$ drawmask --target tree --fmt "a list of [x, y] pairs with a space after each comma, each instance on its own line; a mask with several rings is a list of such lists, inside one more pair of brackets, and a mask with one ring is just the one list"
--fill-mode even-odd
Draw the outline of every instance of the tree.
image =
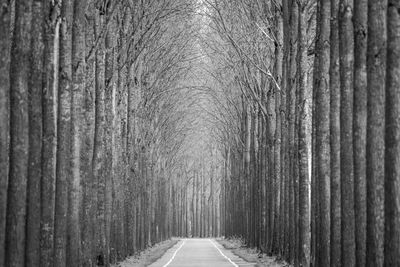
[[307, 89], [307, 70], [306, 66], [307, 52], [306, 26], [306, 1], [298, 3], [299, 13], [299, 62], [298, 66], [299, 80], [299, 90], [298, 94], [300, 106], [298, 139], [299, 141], [299, 231], [299, 262], [300, 266], [310, 266], [310, 244], [311, 240], [310, 223], [310, 215], [311, 217], [309, 202], [310, 184], [308, 170], [308, 150], [306, 138], [307, 110], [306, 87]]
[[104, 77], [104, 38], [101, 37], [101, 30], [104, 26], [102, 17], [97, 14], [95, 16], [95, 38], [97, 38], [99, 43], [99, 49], [96, 50], [95, 55], [95, 79], [94, 83], [95, 89], [95, 115], [93, 155], [93, 163], [92, 168], [94, 184], [93, 185], [94, 190], [93, 197], [95, 204], [95, 219], [96, 227], [94, 232], [95, 248], [95, 254], [94, 261], [97, 264], [104, 263], [101, 252], [101, 247], [106, 246], [101, 243], [105, 239], [102, 239], [101, 235], [105, 231], [102, 217], [100, 213], [102, 209], [102, 199], [99, 198], [100, 190], [101, 173], [103, 161], [102, 159], [103, 151], [104, 119], [104, 96], [105, 92]]
[[330, 266], [330, 236], [331, 218], [330, 214], [331, 198], [331, 192], [330, 188], [331, 184], [330, 161], [329, 134], [330, 136], [330, 118], [329, 114], [330, 108], [330, 96], [329, 91], [330, 79], [329, 75], [330, 59], [330, 24], [331, 10], [330, 1], [321, 1], [319, 11], [320, 13], [318, 22], [320, 26], [317, 38], [319, 38], [319, 47], [317, 47], [319, 55], [318, 69], [316, 72], [316, 94], [315, 104], [316, 114], [316, 174], [318, 181], [319, 189], [319, 217], [320, 221], [319, 236], [319, 252], [316, 256], [319, 260], [319, 265], [326, 266]]
[[58, 98], [58, 114], [57, 137], [57, 154], [56, 177], [55, 210], [54, 233], [54, 265], [62, 267], [67, 265], [67, 246], [68, 190], [68, 182], [71, 177], [71, 161], [70, 157], [71, 149], [71, 116], [72, 66], [71, 62], [72, 58], [72, 32], [73, 4], [73, 0], [62, 1], [61, 10], [60, 41], [60, 50]]
[[368, 33], [367, 56], [367, 86], [368, 90], [367, 107], [367, 146], [366, 150], [367, 182], [367, 211], [366, 262], [367, 266], [382, 266], [384, 258], [384, 161], [385, 139], [385, 91], [386, 69], [386, 13], [387, 1], [368, 1]]
[[79, 266], [81, 245], [81, 223], [80, 218], [81, 196], [81, 178], [80, 173], [81, 167], [81, 139], [83, 123], [83, 96], [85, 89], [85, 72], [86, 68], [85, 61], [85, 33], [84, 29], [87, 1], [81, 0], [73, 1], [72, 40], [71, 38], [72, 45], [71, 50], [72, 60], [71, 64], [72, 70], [71, 79], [72, 77], [71, 88], [71, 158], [71, 176], [68, 180], [68, 213], [67, 230], [68, 234], [67, 247], [67, 266]]
[[48, 267], [53, 266], [54, 246], [54, 226], [55, 204], [56, 161], [57, 139], [57, 113], [56, 108], [58, 84], [58, 77], [57, 77], [59, 62], [58, 57], [60, 20], [59, 22], [60, 7], [61, 3], [58, 1], [45, 0], [43, 4], [43, 36], [44, 46], [42, 102], [43, 111], [42, 155], [41, 202], [41, 210], [40, 214], [41, 218], [40, 249], [40, 265]]
[[367, 0], [354, 1], [354, 47], [356, 48], [354, 51], [354, 104], [353, 129], [354, 163], [354, 201], [356, 233], [355, 232], [356, 246], [356, 262], [357, 266], [365, 266], [366, 254], [366, 191], [366, 141], [367, 107], [367, 75], [366, 71], [367, 31], [367, 12], [368, 14]]
[[9, 75], [10, 59], [10, 16], [11, 6], [9, 1], [4, 0], [0, 2], [0, 6], [2, 6], [2, 10], [0, 14], [0, 126], [0, 195], [0, 262], [3, 263], [5, 258], [5, 238], [7, 195], [9, 168], [9, 116], [10, 112], [9, 107], [9, 93], [10, 79]]
[[385, 219], [384, 266], [395, 266], [400, 264], [400, 256], [398, 252], [400, 244], [400, 208], [399, 204], [400, 190], [400, 171], [399, 167], [400, 147], [399, 139], [400, 129], [400, 90], [400, 68], [399, 61], [397, 60], [400, 50], [399, 44], [400, 20], [398, 11], [400, 7], [398, 2], [394, 1], [389, 1], [388, 5], [387, 20], [387, 67], [386, 71], [387, 75], [386, 86], [386, 127], [385, 144], [386, 148], [385, 153]]
[[26, 240], [26, 266], [38, 266], [40, 262], [40, 233], [41, 205], [40, 201], [41, 193], [42, 160], [42, 94], [43, 79], [42, 81], [43, 57], [43, 13], [42, 15], [43, 7], [41, 1], [34, 1], [32, 8], [32, 20], [30, 67], [29, 88], [29, 95], [28, 99], [29, 103], [29, 147], [27, 197]]
[[341, 178], [341, 242], [342, 266], [355, 266], [355, 231], [354, 208], [354, 175], [353, 128], [353, 92], [354, 76], [353, 72], [354, 56], [354, 45], [353, 24], [352, 20], [353, 14], [353, 2], [344, 0], [340, 2], [339, 13], [339, 45], [340, 67], [340, 84], [341, 88], [340, 103], [340, 166], [341, 170], [340, 174]]
[[28, 113], [28, 95], [30, 67], [29, 58], [31, 54], [31, 36], [32, 2], [15, 2], [15, 11], [14, 30], [12, 40], [10, 70], [10, 143], [9, 158], [10, 162], [9, 171], [7, 199], [6, 236], [5, 249], [5, 266], [25, 266], [25, 247], [26, 205], [28, 173], [29, 122]]
[[331, 4], [330, 45], [330, 62], [329, 77], [330, 99], [330, 170], [331, 186], [330, 190], [331, 195], [330, 216], [330, 256], [331, 266], [341, 266], [341, 198], [340, 175], [340, 83], [339, 60], [339, 33], [338, 14], [339, 6], [337, 1], [333, 0]]

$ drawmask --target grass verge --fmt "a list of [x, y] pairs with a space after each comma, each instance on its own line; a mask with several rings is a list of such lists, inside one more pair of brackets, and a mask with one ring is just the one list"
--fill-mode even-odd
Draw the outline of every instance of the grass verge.
[[216, 239], [225, 249], [229, 249], [236, 255], [249, 262], [255, 263], [257, 267], [286, 267], [291, 266], [283, 261], [279, 260], [275, 257], [269, 256], [263, 253], [259, 250], [255, 248], [249, 248], [243, 240], [239, 238], [231, 238], [227, 239], [223, 238], [218, 238], [220, 239]]
[[168, 240], [158, 243], [135, 255], [128, 258], [124, 261], [111, 266], [114, 267], [143, 267], [148, 266], [156, 261], [164, 255], [166, 251], [175, 245], [179, 240], [174, 238], [169, 240]]

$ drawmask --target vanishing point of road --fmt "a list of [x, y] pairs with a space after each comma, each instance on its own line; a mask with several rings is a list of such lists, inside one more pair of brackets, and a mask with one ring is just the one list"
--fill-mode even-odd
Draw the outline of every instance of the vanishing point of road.
[[170, 249], [157, 261], [149, 267], [243, 267], [241, 266], [252, 267], [256, 264], [247, 262], [235, 255], [230, 251], [222, 247], [219, 243], [212, 239], [183, 239]]

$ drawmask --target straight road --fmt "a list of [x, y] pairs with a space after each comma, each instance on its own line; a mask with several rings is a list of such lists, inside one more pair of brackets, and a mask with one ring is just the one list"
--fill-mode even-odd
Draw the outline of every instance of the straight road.
[[252, 267], [256, 265], [254, 263], [250, 263], [245, 261], [228, 250], [224, 249], [219, 243], [211, 239], [183, 239], [170, 249], [157, 261], [149, 267], [243, 267], [241, 266]]

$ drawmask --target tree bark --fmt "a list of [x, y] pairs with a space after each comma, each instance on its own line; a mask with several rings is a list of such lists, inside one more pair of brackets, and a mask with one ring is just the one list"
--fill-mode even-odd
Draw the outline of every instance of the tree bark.
[[44, 35], [43, 84], [43, 128], [42, 151], [42, 168], [41, 191], [41, 222], [40, 257], [40, 266], [48, 267], [53, 266], [54, 242], [54, 225], [55, 203], [56, 158], [57, 140], [57, 108], [58, 70], [59, 27], [60, 23], [59, 17], [61, 3], [58, 1], [45, 0], [44, 5]]
[[297, 38], [298, 40], [298, 27], [299, 19], [297, 3], [292, 0], [287, 0], [288, 4], [288, 44], [287, 77], [286, 88], [285, 88], [287, 100], [286, 107], [287, 126], [288, 130], [287, 137], [287, 166], [288, 164], [287, 172], [289, 183], [290, 204], [289, 205], [289, 217], [291, 228], [291, 238], [290, 243], [292, 258], [296, 264], [298, 261], [298, 229], [297, 225], [298, 223], [296, 214], [298, 205], [296, 197], [296, 178], [294, 174], [295, 158], [295, 149], [294, 140], [295, 132], [294, 121], [295, 111], [294, 106], [296, 95], [296, 73], [297, 69], [296, 62], [298, 51]]
[[10, 68], [10, 45], [11, 41], [10, 30], [10, 21], [11, 5], [9, 0], [1, 0], [0, 5], [2, 9], [0, 12], [0, 263], [4, 263], [5, 255], [5, 238], [7, 197], [9, 169], [9, 138], [10, 131], [9, 127], [10, 105], [9, 101], [10, 79], [9, 66]]
[[103, 26], [102, 17], [95, 13], [95, 34], [96, 38], [100, 38], [99, 43], [99, 47], [96, 51], [95, 56], [95, 128], [94, 132], [93, 163], [93, 175], [94, 183], [93, 188], [95, 192], [93, 195], [93, 200], [96, 206], [94, 208], [96, 212], [95, 220], [96, 224], [96, 230], [94, 235], [95, 241], [95, 261], [97, 265], [104, 264], [104, 257], [102, 253], [102, 248], [105, 247], [105, 241], [102, 237], [104, 236], [104, 218], [103, 214], [104, 210], [104, 199], [102, 194], [103, 192], [101, 170], [102, 170], [103, 160], [102, 158], [104, 149], [103, 146], [104, 124], [104, 95], [105, 91], [104, 86], [104, 39], [99, 35]]
[[[281, 40], [282, 74], [280, 83], [281, 87], [281, 105], [280, 109], [281, 123], [281, 134], [282, 138], [281, 149], [281, 168], [282, 178], [285, 182], [285, 227], [286, 231], [285, 236], [285, 242], [287, 250], [286, 255], [287, 260], [291, 262], [293, 258], [293, 244], [292, 237], [294, 233], [294, 226], [291, 221], [292, 209], [292, 201], [293, 197], [290, 191], [291, 187], [291, 178], [289, 175], [290, 162], [289, 164], [288, 134], [287, 105], [289, 65], [289, 42], [290, 38], [289, 25], [289, 15], [288, 0], [281, 0], [282, 14], [282, 35]], [[261, 170], [261, 179], [264, 180], [264, 174]], [[261, 167], [263, 170], [263, 159], [261, 159]], [[264, 135], [260, 142], [264, 143]], [[265, 150], [262, 150], [262, 157]], [[261, 188], [265, 186], [263, 182]], [[262, 119], [260, 123], [263, 123]]]
[[31, 35], [32, 3], [28, 1], [17, 1], [15, 4], [15, 19], [13, 41], [12, 39], [10, 70], [10, 142], [9, 159], [10, 161], [8, 183], [7, 202], [5, 256], [5, 266], [16, 267], [21, 266], [25, 266], [25, 246], [26, 208], [28, 164], [29, 133], [28, 102], [29, 77], [30, 71], [29, 58], [31, 54]]
[[70, 156], [71, 150], [71, 93], [72, 67], [71, 63], [72, 47], [72, 30], [73, 8], [73, 0], [67, 0], [62, 2], [61, 12], [60, 39], [60, 56], [58, 108], [57, 143], [56, 189], [55, 211], [54, 234], [54, 265], [62, 267], [67, 265], [66, 251], [67, 245], [67, 233], [68, 195], [68, 182], [71, 177], [71, 160]]
[[354, 47], [356, 48], [354, 52], [354, 107], [353, 124], [354, 168], [354, 198], [355, 220], [356, 230], [355, 234], [356, 246], [356, 265], [361, 267], [365, 266], [366, 254], [366, 177], [366, 138], [367, 116], [367, 80], [366, 63], [367, 41], [367, 0], [355, 0], [354, 5]]
[[300, 106], [298, 138], [299, 144], [298, 143], [299, 177], [299, 266], [310, 266], [310, 247], [311, 237], [310, 226], [311, 212], [309, 203], [310, 187], [308, 164], [308, 150], [306, 134], [307, 134], [307, 109], [308, 102], [306, 97], [307, 79], [307, 36], [306, 31], [307, 27], [306, 10], [306, 1], [300, 1], [298, 5], [299, 11], [299, 39], [298, 46], [299, 52], [298, 65], [299, 89], [298, 94]]
[[319, 38], [319, 46], [318, 50], [319, 56], [318, 70], [316, 74], [316, 98], [315, 102], [316, 108], [316, 159], [316, 169], [318, 182], [319, 198], [319, 209], [320, 227], [317, 236], [319, 236], [319, 252], [316, 256], [320, 266], [330, 266], [330, 225], [331, 227], [330, 212], [331, 197], [330, 186], [330, 149], [329, 145], [330, 129], [330, 119], [329, 115], [330, 109], [330, 90], [329, 86], [330, 82], [329, 72], [330, 62], [330, 23], [331, 13], [330, 0], [322, 0], [320, 3], [320, 13], [319, 20], [320, 28], [317, 38]]
[[385, 131], [385, 92], [386, 70], [386, 14], [387, 0], [376, 1], [368, 0], [368, 34], [367, 57], [367, 84], [368, 90], [367, 109], [367, 152], [366, 156], [367, 176], [367, 211], [366, 262], [367, 266], [383, 266], [384, 254], [384, 167]]
[[336, 0], [331, 0], [331, 19], [330, 46], [330, 68], [329, 72], [330, 104], [330, 161], [331, 195], [330, 218], [331, 222], [330, 229], [330, 265], [340, 267], [341, 265], [341, 211], [340, 207], [341, 203], [340, 184], [340, 84], [339, 61], [339, 39], [338, 16], [338, 12], [339, 6]]
[[400, 63], [398, 59], [400, 58], [400, 5], [399, 1], [389, 0], [387, 18], [388, 41], [387, 44], [387, 70], [386, 93], [386, 128], [385, 143], [386, 147], [385, 154], [385, 225], [384, 262], [384, 266], [400, 266], [400, 173]]
[[29, 152], [28, 175], [27, 202], [26, 251], [26, 266], [39, 266], [40, 262], [40, 212], [41, 208], [40, 203], [41, 192], [40, 187], [41, 183], [42, 161], [42, 96], [43, 46], [43, 10], [42, 1], [33, 1], [32, 13], [31, 52], [30, 64], [29, 91]]
[[340, 84], [341, 88], [340, 105], [340, 137], [341, 141], [340, 145], [341, 187], [341, 228], [342, 238], [341, 242], [342, 262], [342, 266], [355, 266], [355, 228], [354, 205], [354, 191], [353, 136], [353, 76], [354, 50], [352, 14], [353, 10], [353, 1], [343, 0], [340, 2], [339, 19], [339, 40], [340, 62]]
[[[277, 240], [276, 244], [280, 254], [283, 248], [279, 245], [282, 241], [282, 234], [284, 230], [283, 211], [283, 202], [284, 192], [283, 187], [284, 181], [281, 170], [281, 146], [282, 140], [281, 101], [281, 92], [279, 88], [276, 88], [276, 84], [271, 84], [271, 89], [274, 95], [275, 101], [275, 118], [274, 153], [274, 176], [276, 180], [276, 192], [277, 194], [275, 202], [276, 206], [275, 211], [276, 212], [274, 229]], [[283, 31], [283, 19], [281, 9], [277, 7], [275, 11], [275, 35], [277, 39], [277, 43], [275, 44], [274, 59], [274, 74], [276, 82], [281, 87], [282, 75], [282, 53]]]
[[81, 165], [80, 170], [82, 189], [82, 206], [80, 218], [81, 224], [81, 264], [84, 266], [90, 266], [95, 263], [93, 257], [95, 240], [94, 237], [96, 227], [94, 227], [95, 222], [95, 209], [96, 205], [94, 196], [96, 192], [94, 187], [95, 183], [93, 172], [94, 129], [95, 127], [95, 115], [96, 75], [95, 71], [96, 67], [96, 53], [91, 53], [91, 49], [95, 44], [95, 14], [94, 1], [89, 0], [85, 12], [86, 19], [85, 34], [85, 43], [86, 51], [85, 55], [87, 62], [85, 72], [85, 90], [83, 98], [83, 121], [81, 139], [82, 144], [81, 155]]
[[[313, 74], [312, 110], [312, 121], [311, 125], [312, 131], [311, 141], [312, 153], [311, 151], [312, 159], [311, 168], [312, 172], [311, 177], [311, 220], [311, 261], [314, 267], [318, 265], [318, 260], [317, 255], [319, 255], [319, 240], [318, 236], [320, 224], [319, 215], [319, 189], [319, 180], [317, 176], [317, 170], [316, 147], [316, 104], [316, 90], [314, 90], [317, 86], [318, 82], [319, 58], [320, 56], [318, 52], [321, 46], [319, 37], [315, 39], [314, 49]], [[317, 1], [317, 7], [316, 22], [320, 20], [321, 13], [320, 10], [320, 3], [321, 2]], [[320, 23], [317, 23], [316, 24], [316, 36], [318, 36], [320, 31]]]
[[68, 226], [67, 257], [67, 266], [78, 266], [80, 261], [81, 245], [81, 228], [80, 219], [81, 197], [81, 178], [80, 174], [81, 162], [81, 142], [83, 115], [82, 117], [83, 96], [85, 89], [85, 72], [86, 68], [85, 55], [85, 13], [87, 0], [73, 0], [73, 7], [72, 34], [72, 63], [71, 108], [71, 176], [68, 180], [68, 217], [67, 222]]
[[[104, 231], [101, 238], [106, 246], [102, 248], [102, 252], [106, 265], [109, 264], [109, 248], [108, 250], [111, 225], [111, 212], [113, 183], [114, 177], [114, 168], [115, 164], [114, 159], [114, 147], [115, 143], [114, 136], [114, 118], [115, 114], [114, 105], [114, 82], [115, 84], [114, 75], [114, 28], [110, 27], [106, 35], [105, 46], [105, 65], [104, 84], [105, 88], [104, 101], [105, 105], [104, 108], [105, 120], [103, 138], [104, 149], [103, 154], [104, 163], [102, 169], [101, 179], [99, 183], [100, 188], [98, 197], [102, 200], [99, 204], [99, 206], [102, 201], [103, 209], [101, 216], [104, 224]], [[110, 22], [111, 26], [114, 22]]]

